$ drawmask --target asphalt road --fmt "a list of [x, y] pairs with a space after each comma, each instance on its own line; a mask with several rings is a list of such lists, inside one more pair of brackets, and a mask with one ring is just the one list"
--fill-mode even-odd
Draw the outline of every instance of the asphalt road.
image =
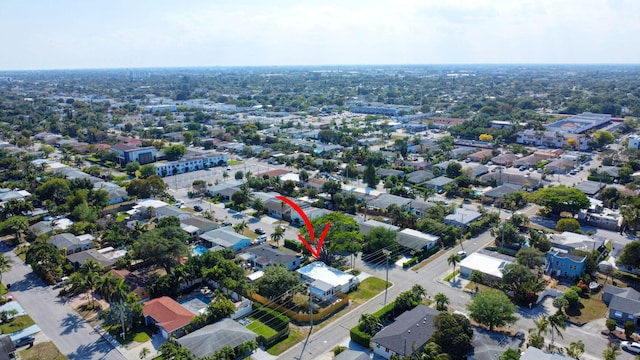
[[12, 283], [11, 291], [15, 298], [46, 335], [55, 343], [58, 348], [68, 359], [117, 360], [126, 359], [94, 330], [85, 320], [62, 300], [56, 296], [58, 291], [46, 285], [34, 274], [29, 266], [25, 264], [12, 252], [4, 248], [5, 256], [13, 259], [12, 270], [3, 276], [4, 283]]

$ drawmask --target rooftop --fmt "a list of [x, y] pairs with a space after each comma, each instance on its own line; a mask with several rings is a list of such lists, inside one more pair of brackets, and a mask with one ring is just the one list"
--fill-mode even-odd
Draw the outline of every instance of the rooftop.
[[298, 273], [313, 280], [320, 280], [323, 282], [330, 284], [335, 287], [344, 285], [349, 283], [349, 282], [354, 276], [329, 266], [320, 261], [316, 261], [297, 270]]

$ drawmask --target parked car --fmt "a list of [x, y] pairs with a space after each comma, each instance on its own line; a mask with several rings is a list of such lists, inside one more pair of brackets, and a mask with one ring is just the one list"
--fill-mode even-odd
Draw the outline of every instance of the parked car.
[[228, 222], [224, 222], [220, 225], [223, 227], [230, 226], [232, 226], [232, 223]]
[[193, 207], [196, 212], [200, 212], [204, 210], [203, 209], [200, 205], [196, 205]]
[[261, 244], [267, 241], [267, 236], [265, 235], [260, 235], [262, 236], [258, 236], [255, 240], [254, 238], [254, 244]]
[[278, 225], [277, 228], [283, 231], [285, 231], [285, 227], [282, 225]]
[[462, 259], [466, 258], [467, 254], [466, 251], [458, 251], [457, 255]]
[[25, 336], [14, 341], [14, 344], [16, 348], [20, 347], [27, 346], [27, 345], [32, 346], [35, 340], [35, 337], [33, 336]]
[[255, 231], [256, 234], [262, 235], [266, 234], [265, 230], [261, 228], [256, 228]]
[[640, 343], [636, 342], [626, 341], [622, 341], [620, 344], [621, 348], [625, 350], [633, 353], [636, 354], [640, 353]]

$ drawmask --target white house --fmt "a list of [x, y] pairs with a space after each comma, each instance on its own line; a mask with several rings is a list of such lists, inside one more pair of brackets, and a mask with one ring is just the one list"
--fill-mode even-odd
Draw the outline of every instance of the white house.
[[176, 161], [162, 162], [155, 163], [157, 171], [157, 175], [162, 177], [167, 176], [205, 169], [210, 167], [226, 165], [228, 160], [228, 153], [210, 152], [201, 155], [190, 157], [185, 157]]
[[488, 277], [494, 280], [501, 280], [503, 275], [502, 271], [505, 266], [516, 261], [513, 257], [485, 250], [481, 250], [481, 251], [470, 254], [459, 263], [460, 272], [460, 276], [467, 278], [470, 276], [471, 272], [475, 270], [479, 271]]
[[330, 299], [339, 293], [347, 293], [353, 289], [359, 282], [354, 276], [329, 266], [320, 261], [316, 261], [297, 270], [303, 281], [309, 284], [309, 289], [312, 295], [320, 300], [325, 301]]

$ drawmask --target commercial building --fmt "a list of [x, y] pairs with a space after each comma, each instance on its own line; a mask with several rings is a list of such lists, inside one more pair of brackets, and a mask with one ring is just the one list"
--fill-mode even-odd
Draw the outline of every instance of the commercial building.
[[110, 151], [118, 153], [118, 160], [121, 166], [123, 166], [131, 162], [137, 162], [142, 165], [154, 162], [156, 159], [156, 151], [155, 147], [138, 147], [130, 145], [122, 144], [116, 144], [111, 147]]
[[211, 167], [220, 166], [225, 166], [228, 161], [228, 153], [211, 152], [209, 153], [183, 158], [178, 160], [166, 162], [159, 162], [155, 164], [157, 171], [157, 175], [162, 177], [185, 173], [193, 171], [206, 169]]

